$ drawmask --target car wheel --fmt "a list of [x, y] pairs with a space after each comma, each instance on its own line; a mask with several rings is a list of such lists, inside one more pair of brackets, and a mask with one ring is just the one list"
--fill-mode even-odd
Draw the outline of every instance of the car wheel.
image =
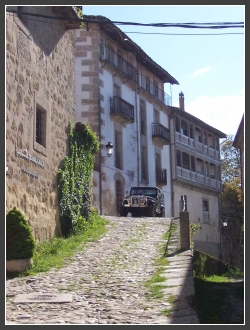
[[152, 208], [149, 208], [147, 214], [148, 212], [148, 217], [155, 217], [156, 215], [156, 209], [154, 205]]
[[127, 213], [128, 213], [126, 209], [123, 207], [121, 207], [120, 212], [120, 216], [125, 217], [127, 217]]
[[165, 208], [163, 208], [161, 213], [161, 217], [165, 217]]

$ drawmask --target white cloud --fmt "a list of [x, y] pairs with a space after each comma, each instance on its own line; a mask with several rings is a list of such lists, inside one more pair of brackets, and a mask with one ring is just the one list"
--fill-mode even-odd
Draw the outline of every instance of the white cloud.
[[[245, 107], [244, 89], [239, 95], [233, 96], [223, 96], [209, 97], [205, 96], [199, 97], [195, 99], [190, 103], [185, 105], [185, 111], [191, 114], [213, 127], [228, 135], [231, 134], [235, 135], [239, 126]], [[173, 105], [178, 107], [180, 105]]]
[[208, 67], [203, 68], [196, 71], [191, 74], [191, 76], [194, 76], [202, 74], [212, 69], [212, 66], [208, 66]]

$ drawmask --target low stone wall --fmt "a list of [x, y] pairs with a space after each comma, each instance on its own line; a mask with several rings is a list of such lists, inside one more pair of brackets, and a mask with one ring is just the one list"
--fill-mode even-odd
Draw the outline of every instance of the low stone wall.
[[226, 273], [231, 269], [235, 269], [235, 268], [224, 262], [202, 252], [197, 250], [193, 250], [193, 268], [194, 274], [195, 274], [199, 277], [209, 276], [216, 275], [221, 276]]

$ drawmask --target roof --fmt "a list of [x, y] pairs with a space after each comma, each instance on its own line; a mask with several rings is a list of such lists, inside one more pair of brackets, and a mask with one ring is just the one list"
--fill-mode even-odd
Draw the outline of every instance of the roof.
[[127, 50], [136, 54], [136, 59], [157, 76], [165, 83], [175, 84], [179, 85], [179, 82], [173, 77], [164, 69], [150, 58], [138, 45], [134, 42], [121, 30], [114, 24], [113, 24], [111, 20], [103, 16], [97, 15], [99, 16], [91, 15], [83, 15], [84, 23], [88, 30], [89, 23], [99, 24], [101, 29], [109, 36], [114, 40], [123, 48]]
[[244, 113], [242, 117], [242, 118], [235, 136], [234, 139], [233, 143], [232, 145], [236, 148], [240, 149], [241, 146], [244, 140]]
[[226, 138], [227, 136], [226, 134], [215, 128], [207, 124], [198, 118], [183, 110], [177, 107], [169, 106], [169, 107], [171, 111], [170, 118], [173, 118], [177, 114], [193, 122], [209, 131], [214, 134], [220, 138]]
[[53, 12], [60, 16], [64, 18], [68, 18], [70, 20], [64, 19], [63, 21], [65, 25], [66, 30], [75, 29], [79, 29], [82, 22], [78, 20], [82, 18], [78, 15], [76, 8], [75, 10], [74, 6], [52, 6]]

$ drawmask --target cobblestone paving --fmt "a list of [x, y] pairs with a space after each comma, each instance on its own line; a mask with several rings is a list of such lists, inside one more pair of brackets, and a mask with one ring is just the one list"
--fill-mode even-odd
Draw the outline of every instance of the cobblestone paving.
[[[154, 260], [161, 256], [159, 250], [160, 246], [166, 245], [163, 235], [168, 231], [171, 220], [167, 218], [124, 218], [103, 216], [110, 221], [107, 233], [96, 242], [89, 242], [82, 252], [78, 253], [60, 270], [52, 270], [46, 273], [31, 277], [19, 278], [6, 278], [6, 324], [167, 324], [171, 323], [168, 317], [161, 312], [171, 307], [166, 299], [147, 299], [147, 291], [144, 284], [155, 272]], [[46, 302], [36, 303], [14, 303], [13, 301], [16, 295], [26, 293], [51, 294], [71, 293], [73, 298], [71, 303], [50, 303]]]

